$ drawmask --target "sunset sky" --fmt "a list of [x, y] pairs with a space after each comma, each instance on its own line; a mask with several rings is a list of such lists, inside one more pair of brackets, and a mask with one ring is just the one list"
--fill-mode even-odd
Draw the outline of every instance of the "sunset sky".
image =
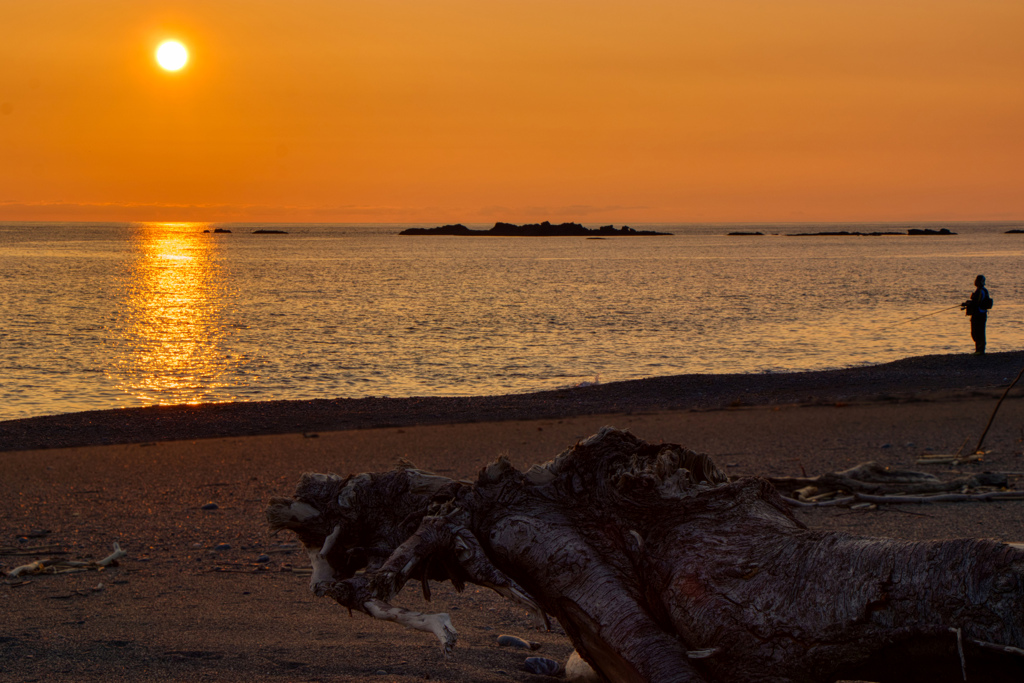
[[[0, 0], [0, 220], [175, 220], [321, 222], [469, 222], [567, 220], [586, 222], [983, 220], [1024, 219], [1024, 3], [1019, 0], [633, 0], [296, 0], [290, 1]], [[189, 48], [190, 62], [179, 72], [163, 71], [153, 58], [159, 43], [174, 38]]]

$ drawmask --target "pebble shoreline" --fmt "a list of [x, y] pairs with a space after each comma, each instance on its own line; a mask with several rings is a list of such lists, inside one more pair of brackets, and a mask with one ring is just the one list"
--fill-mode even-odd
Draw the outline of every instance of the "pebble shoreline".
[[686, 375], [651, 378], [535, 393], [498, 396], [335, 399], [253, 402], [116, 409], [27, 418], [0, 422], [0, 451], [7, 451], [227, 437], [470, 422], [547, 419], [589, 415], [678, 410], [714, 410], [741, 406], [815, 404], [877, 400], [907, 400], [928, 392], [992, 391], [1010, 384], [1024, 365], [1024, 350], [980, 355], [954, 354], [914, 357], [879, 365], [824, 371], [789, 373]]

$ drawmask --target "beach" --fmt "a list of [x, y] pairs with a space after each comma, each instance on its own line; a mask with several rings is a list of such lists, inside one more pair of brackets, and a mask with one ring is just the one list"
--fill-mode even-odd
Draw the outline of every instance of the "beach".
[[[1024, 3], [708, 2], [283, 2], [54, 0], [3, 4], [0, 86], [0, 683], [339, 683], [544, 683], [525, 661], [558, 674], [576, 645], [606, 683], [818, 683], [819, 679], [878, 676], [899, 683], [995, 680], [1007, 658], [1008, 680], [1024, 680], [1024, 380], [1024, 95]], [[538, 609], [554, 615], [550, 629], [535, 630]]]
[[[262, 513], [270, 497], [290, 495], [302, 471], [352, 473], [390, 469], [401, 458], [448, 478], [469, 478], [502, 454], [520, 469], [545, 461], [606, 425], [627, 429], [648, 442], [678, 443], [707, 454], [731, 476], [812, 476], [869, 461], [948, 477], [986, 471], [1010, 472], [1010, 487], [1019, 487], [1024, 466], [1024, 406], [1019, 388], [1008, 394], [986, 435], [981, 463], [915, 466], [918, 457], [974, 448], [1006, 387], [1024, 365], [1024, 352], [975, 357], [961, 354], [907, 359], [886, 365], [807, 373], [664, 377], [532, 394], [486, 397], [327, 400], [137, 408], [0, 422], [0, 549], [4, 571], [46, 556], [100, 560], [117, 542], [128, 555], [103, 571], [19, 577], [0, 583], [0, 653], [3, 681], [549, 681], [521, 670], [524, 658], [536, 654], [564, 662], [572, 648], [556, 624], [552, 632], [537, 632], [523, 611], [475, 585], [459, 596], [447, 584], [434, 586], [433, 602], [426, 606], [414, 581], [395, 602], [417, 610], [449, 613], [460, 634], [454, 660], [445, 662], [433, 636], [348, 612], [308, 592], [308, 576], [294, 571], [309, 564], [290, 536], [269, 537]], [[1024, 502], [1005, 502], [796, 509], [796, 517], [812, 528], [911, 539], [978, 537], [1024, 542]], [[497, 647], [498, 634], [513, 634], [543, 644], [537, 653]]]

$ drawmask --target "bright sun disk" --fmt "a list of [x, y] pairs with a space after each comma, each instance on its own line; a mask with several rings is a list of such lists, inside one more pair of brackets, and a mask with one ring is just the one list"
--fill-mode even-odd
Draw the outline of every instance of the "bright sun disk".
[[171, 71], [176, 71], [181, 69], [188, 62], [188, 52], [184, 45], [177, 41], [170, 40], [162, 43], [158, 48], [156, 52], [156, 59], [160, 66], [166, 70]]

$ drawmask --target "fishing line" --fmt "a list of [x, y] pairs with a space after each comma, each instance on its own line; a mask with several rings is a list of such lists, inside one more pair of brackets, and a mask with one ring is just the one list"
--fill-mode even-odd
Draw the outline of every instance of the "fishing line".
[[961, 307], [961, 304], [958, 304], [930, 313], [917, 317], [901, 321], [893, 324], [892, 326], [896, 326], [918, 320], [950, 310]]

